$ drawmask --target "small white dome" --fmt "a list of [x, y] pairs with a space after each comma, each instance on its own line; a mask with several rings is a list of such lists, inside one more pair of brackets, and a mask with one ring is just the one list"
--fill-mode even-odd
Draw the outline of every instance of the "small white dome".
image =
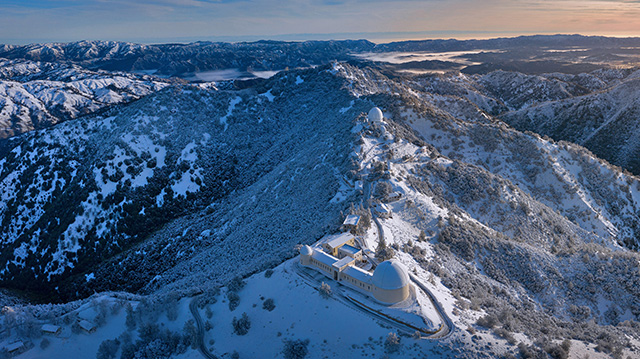
[[381, 263], [377, 266], [373, 274], [372, 283], [375, 286], [381, 289], [388, 290], [393, 290], [401, 288], [405, 286], [409, 283], [409, 278], [406, 269], [400, 262], [393, 260], [389, 260]]
[[300, 255], [307, 256], [308, 256], [312, 255], [313, 251], [313, 250], [310, 246], [306, 245], [303, 245], [300, 249]]
[[368, 119], [373, 122], [381, 122], [383, 119], [383, 114], [381, 110], [377, 107], [373, 107], [369, 112], [368, 115]]

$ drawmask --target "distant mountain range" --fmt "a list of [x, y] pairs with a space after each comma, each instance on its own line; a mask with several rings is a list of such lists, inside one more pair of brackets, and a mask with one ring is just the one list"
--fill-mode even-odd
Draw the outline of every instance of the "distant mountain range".
[[70, 43], [37, 44], [22, 46], [0, 46], [0, 58], [15, 59], [24, 59], [45, 62], [67, 62], [77, 64], [90, 69], [100, 69], [112, 71], [150, 71], [161, 76], [178, 76], [196, 72], [234, 68], [244, 70], [250, 68], [257, 71], [268, 70], [281, 70], [287, 67], [307, 67], [325, 64], [332, 60], [347, 60], [351, 52], [371, 51], [375, 45], [367, 40], [345, 40], [343, 41], [316, 41], [296, 42], [262, 41], [250, 43], [228, 43], [198, 42], [187, 44], [144, 45], [109, 41], [85, 41]]

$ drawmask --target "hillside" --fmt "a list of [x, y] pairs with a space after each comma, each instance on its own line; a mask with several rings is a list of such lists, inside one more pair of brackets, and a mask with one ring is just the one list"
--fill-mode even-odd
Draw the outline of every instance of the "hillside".
[[[337, 230], [346, 212], [370, 213], [367, 207], [383, 201], [391, 207], [391, 219], [378, 218], [383, 236], [399, 260], [434, 293], [455, 326], [446, 337], [421, 341], [402, 336], [403, 350], [389, 351], [384, 343], [385, 323], [354, 316], [356, 323], [382, 326], [368, 331], [374, 338], [355, 336], [337, 346], [357, 357], [380, 353], [398, 358], [419, 353], [473, 358], [518, 355], [566, 357], [570, 340], [574, 355], [595, 352], [616, 357], [637, 353], [640, 286], [638, 269], [640, 181], [574, 143], [553, 140], [510, 127], [495, 116], [579, 97], [589, 92], [630, 81], [609, 71], [585, 75], [531, 77], [514, 74], [391, 76], [366, 65], [337, 62], [317, 68], [285, 71], [241, 89], [225, 83], [174, 84], [134, 102], [93, 116], [86, 116], [19, 137], [0, 161], [1, 281], [5, 287], [24, 289], [35, 299], [63, 301], [87, 297], [95, 291], [124, 291], [139, 294], [156, 304], [203, 292], [216, 313], [209, 344], [221, 356], [235, 346], [246, 355], [256, 355], [250, 343], [272, 326], [289, 338], [312, 339], [313, 358], [336, 353], [320, 343], [330, 337], [303, 323], [320, 314], [328, 327], [334, 302], [322, 309], [317, 294], [285, 269], [298, 243], [310, 244]], [[250, 278], [240, 307], [265, 328], [254, 329], [247, 338], [229, 337], [233, 318], [241, 314], [223, 312], [233, 296], [212, 299], [238, 285], [238, 276]], [[257, 307], [263, 293], [274, 296], [279, 320]], [[383, 109], [386, 118], [381, 125], [368, 123], [365, 113], [375, 105]], [[378, 226], [364, 229], [362, 239], [371, 249], [378, 245]], [[524, 95], [535, 83], [541, 89], [529, 97]], [[264, 349], [278, 356], [280, 343]], [[299, 308], [303, 302], [314, 303], [307, 312]], [[287, 315], [278, 305], [292, 309], [296, 316]], [[263, 270], [270, 269], [276, 274], [269, 280]], [[497, 94], [508, 83], [513, 90]], [[364, 181], [360, 191], [355, 181]]]
[[350, 58], [349, 53], [371, 50], [375, 44], [365, 40], [344, 40], [342, 41], [314, 41], [296, 42], [266, 41], [230, 43], [212, 42], [198, 42], [186, 44], [168, 44], [146, 45], [109, 41], [83, 41], [68, 43], [35, 44], [20, 46], [8, 46], [0, 47], [0, 58], [19, 59], [47, 62], [68, 62], [92, 69], [101, 69], [111, 71], [145, 71], [167, 76], [179, 76], [204, 71], [231, 69], [265, 71], [281, 70], [290, 67], [307, 67], [325, 64], [332, 60], [346, 60]]
[[27, 132], [45, 128], [66, 120], [93, 113], [110, 106], [131, 102], [170, 85], [167, 81], [152, 77], [124, 73], [94, 72], [77, 66], [52, 63], [35, 62], [26, 60], [12, 60], [0, 59], [0, 140]]
[[[534, 105], [521, 108], [516, 105], [512, 111], [499, 116], [506, 122], [518, 129], [532, 131], [559, 140], [564, 140], [580, 144], [588, 148], [598, 156], [626, 169], [635, 174], [640, 173], [639, 151], [640, 135], [637, 123], [639, 115], [638, 94], [640, 90], [640, 83], [637, 71], [618, 71], [615, 81], [605, 82], [596, 88], [591, 88], [583, 93], [578, 92], [565, 96], [538, 102]], [[593, 76], [596, 80], [601, 73], [594, 73]], [[559, 81], [564, 82], [564, 78], [560, 77]]]
[[[1, 162], [2, 206], [2, 279], [15, 285], [33, 288], [58, 286], [59, 279], [96, 270], [96, 280], [87, 287], [83, 275], [78, 279], [79, 291], [118, 289], [137, 290], [157, 274], [174, 267], [178, 270], [190, 258], [224, 250], [221, 255], [243, 255], [249, 266], [252, 256], [268, 258], [301, 238], [316, 236], [337, 220], [343, 205], [330, 203], [351, 165], [348, 158], [352, 115], [358, 108], [370, 106], [359, 101], [347, 112], [340, 109], [350, 107], [346, 91], [340, 90], [339, 81], [325, 71], [280, 75], [261, 88], [222, 91], [213, 86], [187, 86], [171, 87], [131, 104], [97, 117], [86, 117], [62, 124], [37, 135], [28, 134]], [[171, 218], [181, 218], [145, 243], [154, 254], [149, 256], [146, 249], [130, 251], [127, 258], [104, 262], [162, 228]], [[325, 101], [318, 103], [313, 95], [323, 93]], [[60, 286], [60, 291], [65, 295], [76, 292]], [[128, 265], [138, 268], [137, 272], [127, 270]], [[246, 237], [257, 232], [258, 237]]]

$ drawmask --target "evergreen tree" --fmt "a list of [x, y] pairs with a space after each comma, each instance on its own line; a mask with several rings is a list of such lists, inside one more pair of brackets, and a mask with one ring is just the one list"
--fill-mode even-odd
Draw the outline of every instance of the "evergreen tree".
[[376, 257], [379, 261], [383, 261], [391, 259], [394, 255], [395, 254], [393, 249], [387, 246], [386, 242], [383, 237], [379, 240], [375, 255]]
[[136, 322], [134, 314], [134, 311], [130, 303], [127, 303], [125, 307], [126, 313], [126, 321], [125, 323], [128, 330], [132, 330], [136, 328]]

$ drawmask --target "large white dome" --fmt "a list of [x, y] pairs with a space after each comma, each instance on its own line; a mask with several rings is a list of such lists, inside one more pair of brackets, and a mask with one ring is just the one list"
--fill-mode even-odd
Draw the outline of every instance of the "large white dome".
[[395, 290], [406, 286], [409, 282], [409, 278], [406, 269], [400, 262], [393, 260], [389, 260], [381, 263], [377, 266], [373, 274], [372, 283], [375, 286], [381, 289], [388, 290]]
[[378, 107], [374, 107], [369, 111], [368, 116], [369, 121], [375, 122], [379, 122], [383, 120], [383, 114], [381, 110]]
[[313, 250], [310, 246], [306, 245], [303, 245], [300, 249], [300, 254], [304, 256], [307, 256], [312, 255], [313, 251]]

